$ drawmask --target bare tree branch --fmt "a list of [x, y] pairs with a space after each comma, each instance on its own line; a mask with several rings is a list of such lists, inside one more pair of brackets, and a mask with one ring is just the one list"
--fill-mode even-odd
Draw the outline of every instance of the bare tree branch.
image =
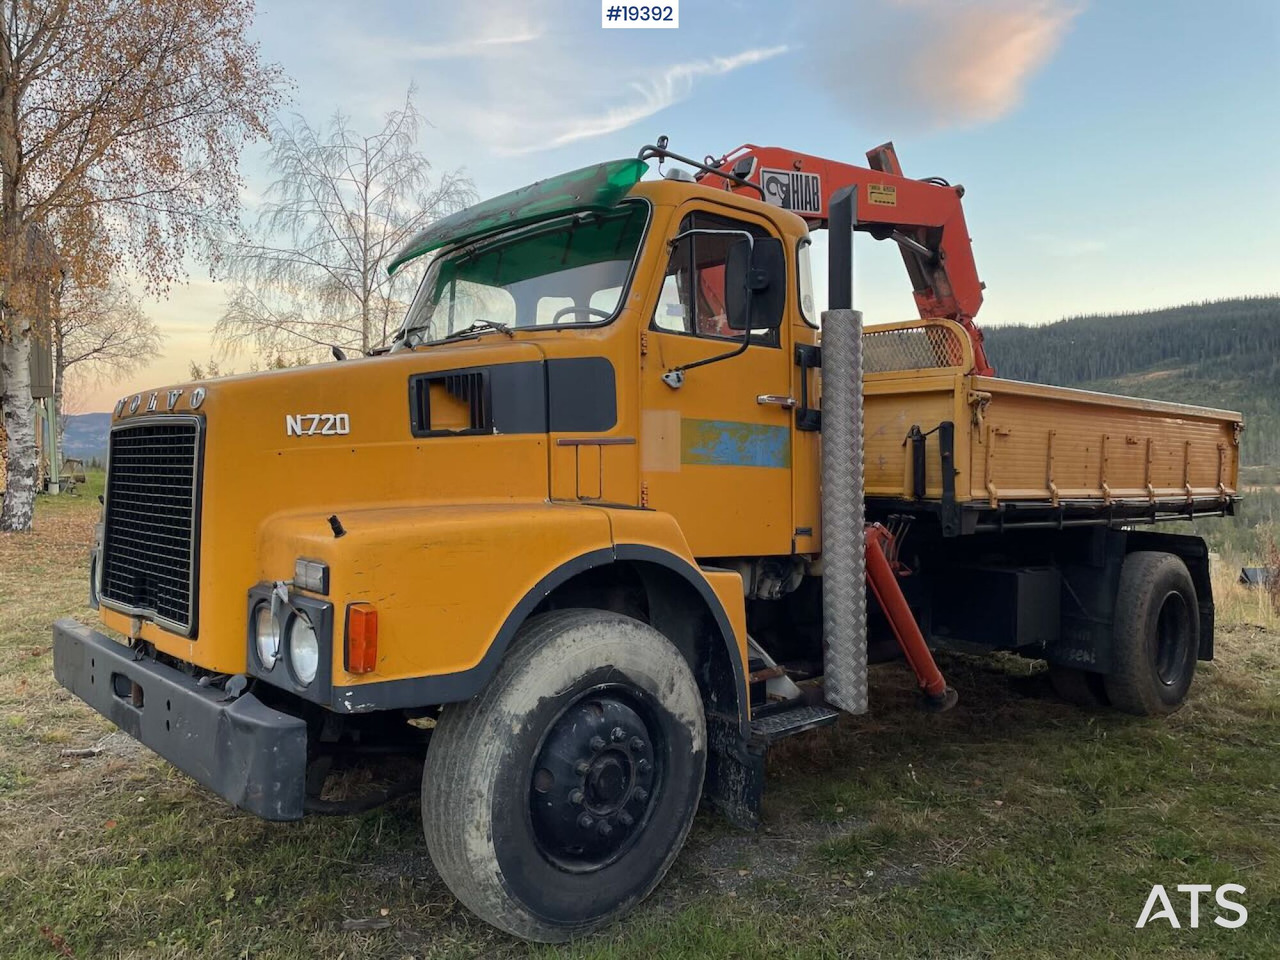
[[61, 373], [74, 367], [95, 368], [89, 373], [99, 379], [113, 379], [132, 372], [156, 357], [162, 347], [162, 338], [156, 325], [145, 313], [138, 302], [121, 283], [113, 282], [104, 287], [92, 287], [79, 284], [70, 285], [63, 291], [60, 308], [55, 316], [55, 337], [62, 354]]
[[423, 121], [414, 104], [411, 87], [402, 106], [387, 115], [382, 129], [369, 137], [356, 134], [345, 116], [337, 114], [321, 129], [297, 115], [273, 128], [271, 162], [276, 175], [256, 220], [250, 242], [228, 243], [223, 251], [228, 270], [240, 283], [215, 331], [232, 350], [246, 344], [265, 354], [316, 356], [328, 344], [367, 351], [384, 343], [389, 333], [389, 317], [404, 313], [414, 275], [387, 277], [384, 263], [407, 238], [433, 220], [465, 207], [475, 199], [471, 181], [458, 170], [436, 178], [417, 145]]

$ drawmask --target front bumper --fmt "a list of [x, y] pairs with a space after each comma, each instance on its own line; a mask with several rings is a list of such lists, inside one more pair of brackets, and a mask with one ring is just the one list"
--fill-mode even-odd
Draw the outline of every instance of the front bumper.
[[134, 651], [71, 619], [62, 619], [53, 626], [54, 673], [58, 682], [136, 739], [233, 805], [271, 821], [297, 820], [303, 816], [307, 746], [305, 721], [268, 707], [250, 693], [229, 701], [221, 689], [201, 686], [185, 673], [147, 658], [135, 659]]

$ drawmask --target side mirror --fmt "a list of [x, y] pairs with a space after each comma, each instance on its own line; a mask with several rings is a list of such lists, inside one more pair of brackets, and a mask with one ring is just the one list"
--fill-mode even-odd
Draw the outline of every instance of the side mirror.
[[758, 238], [752, 242], [745, 238], [730, 244], [725, 265], [725, 291], [727, 323], [730, 329], [743, 331], [776, 329], [781, 326], [787, 291], [785, 257], [782, 242], [775, 238]]

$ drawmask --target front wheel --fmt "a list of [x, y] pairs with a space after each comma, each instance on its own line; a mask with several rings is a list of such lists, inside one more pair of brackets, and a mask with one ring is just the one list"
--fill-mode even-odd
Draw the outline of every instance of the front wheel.
[[522, 628], [510, 653], [486, 688], [472, 701], [447, 707], [434, 730], [423, 773], [422, 812], [427, 845], [437, 870], [456, 897], [482, 919], [518, 937], [545, 942], [565, 941], [612, 921], [643, 899], [663, 878], [683, 844], [699, 803], [706, 759], [705, 724], [698, 687], [687, 662], [668, 640], [644, 623], [619, 614], [590, 610], [567, 610], [536, 617]]

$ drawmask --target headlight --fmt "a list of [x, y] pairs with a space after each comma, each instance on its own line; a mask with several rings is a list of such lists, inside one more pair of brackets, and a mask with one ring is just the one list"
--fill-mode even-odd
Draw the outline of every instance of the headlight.
[[319, 647], [316, 635], [312, 626], [305, 616], [298, 614], [293, 617], [289, 628], [288, 653], [291, 670], [298, 681], [305, 686], [310, 684], [316, 677], [319, 661]]
[[254, 632], [257, 655], [263, 667], [268, 671], [273, 668], [280, 651], [280, 624], [272, 614], [269, 604], [263, 603], [256, 607]]

